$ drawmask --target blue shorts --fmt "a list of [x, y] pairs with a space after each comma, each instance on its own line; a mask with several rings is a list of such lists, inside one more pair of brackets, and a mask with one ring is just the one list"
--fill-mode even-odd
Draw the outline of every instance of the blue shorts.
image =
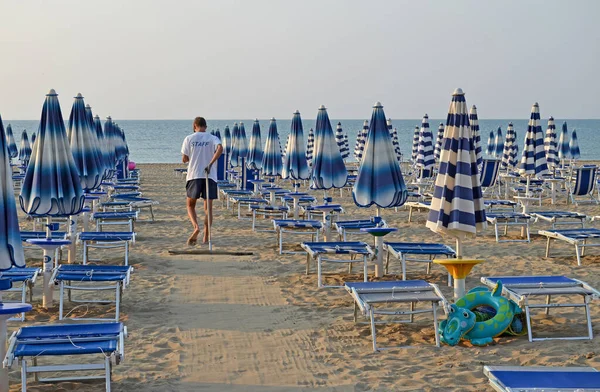
[[[202, 178], [203, 179], [194, 179], [187, 181], [186, 186], [186, 192], [188, 198], [197, 199], [201, 198], [206, 200], [206, 179]], [[208, 179], [209, 183], [208, 182], [209, 199], [213, 200], [218, 198], [217, 184], [213, 179]]]

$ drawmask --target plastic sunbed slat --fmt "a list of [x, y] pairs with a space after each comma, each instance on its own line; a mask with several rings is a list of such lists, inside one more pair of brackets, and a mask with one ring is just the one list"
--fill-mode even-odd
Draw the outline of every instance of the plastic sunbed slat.
[[429, 283], [423, 280], [409, 280], [405, 281], [390, 281], [368, 282], [349, 282], [345, 283], [345, 287], [350, 290], [354, 289], [357, 293], [363, 293], [390, 292], [395, 289], [413, 288], [418, 289], [431, 289], [432, 287]]
[[507, 276], [505, 277], [486, 277], [486, 281], [487, 280], [493, 283], [498, 283], [496, 282], [501, 281], [504, 287], [509, 287], [515, 285], [520, 286], [527, 285], [536, 286], [547, 284], [572, 284], [579, 285], [579, 282], [567, 277], [563, 276], [522, 276], [524, 277], [516, 276]]
[[134, 232], [83, 232], [79, 234], [79, 238], [83, 241], [116, 241], [118, 240], [123, 241], [127, 241], [132, 240], [134, 236]]
[[371, 254], [368, 244], [361, 242], [304, 242], [301, 246], [314, 255], [323, 254]]
[[[46, 238], [46, 232], [42, 231], [21, 231], [21, 237], [22, 241], [25, 241], [29, 239], [39, 239]], [[52, 233], [52, 237], [55, 238], [61, 238], [65, 237], [66, 233], [61, 231], [53, 231]]]
[[118, 350], [118, 339], [113, 339], [85, 342], [63, 343], [47, 343], [35, 344], [17, 343], [14, 352], [15, 357], [30, 357], [42, 355], [65, 355], [98, 354], [109, 354]]
[[508, 388], [524, 388], [533, 389], [552, 388], [556, 389], [563, 388], [600, 388], [600, 372], [569, 372], [567, 367], [564, 371], [508, 371], [498, 370], [489, 372], [503, 385]]
[[108, 322], [110, 323], [63, 324], [23, 327], [19, 330], [16, 336], [19, 341], [31, 340], [38, 341], [41, 339], [57, 339], [70, 337], [74, 339], [78, 338], [93, 337], [107, 337], [119, 335], [123, 329], [123, 324], [119, 322]]
[[59, 272], [56, 276], [56, 280], [59, 281], [63, 280], [70, 281], [105, 282], [122, 281], [127, 278], [127, 274], [118, 274], [120, 273], [108, 274], [104, 273], [100, 274], [92, 274], [68, 272], [61, 273]]
[[423, 243], [401, 242], [384, 242], [384, 246], [391, 248], [398, 253], [420, 254], [443, 255], [455, 255], [455, 251], [451, 248], [445, 244]]

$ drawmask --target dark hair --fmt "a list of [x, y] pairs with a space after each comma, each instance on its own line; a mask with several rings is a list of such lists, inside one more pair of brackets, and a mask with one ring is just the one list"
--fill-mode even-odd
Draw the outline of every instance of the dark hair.
[[202, 117], [196, 117], [194, 120], [194, 125], [198, 127], [199, 128], [203, 127], [207, 127], [207, 125], [206, 120]]

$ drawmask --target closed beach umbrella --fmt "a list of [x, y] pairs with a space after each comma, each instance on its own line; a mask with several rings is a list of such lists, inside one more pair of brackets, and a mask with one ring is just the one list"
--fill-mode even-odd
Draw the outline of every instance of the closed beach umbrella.
[[231, 135], [230, 130], [228, 125], [224, 129], [223, 137], [222, 142], [225, 152], [228, 156], [231, 152]]
[[282, 172], [282, 163], [281, 150], [278, 132], [277, 131], [277, 126], [275, 118], [271, 118], [263, 157], [263, 173], [267, 176], [281, 176]]
[[547, 163], [549, 167], [554, 167], [558, 164], [557, 147], [557, 137], [555, 124], [554, 119], [552, 116], [548, 120], [548, 126], [546, 132], [544, 144], [546, 156]]
[[501, 127], [498, 127], [494, 143], [495, 148], [495, 152], [494, 156], [497, 158], [501, 158], [503, 154], [504, 148], [504, 138], [501, 129]]
[[356, 160], [360, 163], [364, 155], [364, 151], [366, 140], [367, 135], [369, 130], [369, 121], [365, 120], [363, 124], [363, 128], [358, 132], [357, 137], [354, 156]]
[[336, 129], [336, 143], [337, 143], [340, 150], [340, 154], [342, 155], [342, 159], [346, 159], [349, 155], [349, 151], [347, 148], [346, 144], [345, 135], [340, 122], [338, 122]]
[[516, 135], [512, 123], [509, 123], [507, 129], [506, 137], [504, 145], [504, 150], [503, 152], [501, 166], [508, 169], [516, 167], [518, 162], [517, 157], [518, 151], [518, 147], [516, 143]]
[[306, 153], [306, 157], [308, 165], [312, 166], [313, 155], [314, 149], [314, 132], [313, 128], [310, 128], [307, 139]]
[[29, 142], [28, 137], [26, 130], [23, 130], [21, 137], [19, 153], [19, 159], [25, 167], [28, 163], [32, 152], [31, 146]]
[[107, 167], [106, 167], [111, 173], [111, 178], [114, 173], [116, 169], [116, 149], [114, 137], [114, 124], [111, 117], [108, 115], [104, 124], [103, 131], [105, 147], [105, 156]]
[[488, 139], [487, 150], [487, 154], [491, 156], [494, 156], [496, 150], [495, 147], [495, 135], [494, 131], [490, 131], [490, 133]]
[[[519, 167], [519, 175], [527, 177], [527, 181], [526, 194], [529, 194], [529, 185], [531, 177], [538, 177], [548, 173], [548, 169], [544, 146], [544, 137], [543, 132], [539, 123], [540, 119], [539, 105], [536, 101], [532, 108]], [[525, 201], [524, 208], [524, 212], [527, 212], [527, 204]]]
[[315, 132], [315, 145], [313, 163], [313, 169], [311, 175], [312, 182], [311, 189], [320, 189], [327, 190], [333, 188], [340, 188], [345, 186], [347, 182], [347, 171], [338, 147], [335, 141], [335, 137], [331, 125], [326, 108], [322, 104], [318, 111]]
[[104, 171], [102, 155], [97, 146], [97, 138], [95, 132], [90, 127], [90, 122], [85, 110], [84, 100], [81, 94], [77, 94], [73, 103], [69, 119], [67, 133], [72, 155], [79, 174], [82, 187], [86, 193], [99, 187], [102, 181]]
[[[216, 129], [214, 135], [215, 136], [221, 140], [221, 134], [219, 129]], [[261, 150], [262, 152], [262, 148], [261, 146]]]
[[33, 149], [33, 145], [35, 142], [36, 138], [36, 134], [34, 133], [32, 133], [31, 138], [31, 145]]
[[417, 126], [414, 131], [413, 136], [412, 148], [411, 153], [411, 159], [414, 164], [416, 161], [417, 154], [418, 150], [418, 145], [420, 132], [420, 128]]
[[422, 123], [419, 136], [419, 140], [417, 152], [417, 156], [415, 166], [421, 169], [420, 173], [420, 177], [429, 177], [429, 172], [432, 170], [435, 163], [434, 155], [433, 136], [428, 124], [428, 116], [426, 113], [422, 119]]
[[568, 132], [567, 123], [563, 122], [562, 128], [559, 140], [558, 147], [558, 158], [564, 162], [564, 160], [570, 158], [569, 136]]
[[[479, 177], [476, 152], [468, 117], [466, 100], [463, 91], [459, 88], [454, 91], [448, 114], [444, 136], [439, 168], [426, 227], [437, 233], [454, 237], [457, 241], [457, 256], [462, 258], [462, 249], [461, 242], [466, 238], [475, 236], [477, 232], [483, 230], [487, 227], [484, 203]], [[464, 279], [455, 277], [455, 297], [464, 295]]]
[[482, 149], [480, 127], [479, 129], [477, 109], [475, 105], [473, 105], [470, 110], [469, 115], [469, 120], [473, 138], [475, 146], [475, 150], [477, 159], [477, 166], [479, 167], [483, 162], [483, 154]]
[[392, 122], [391, 118], [388, 118], [386, 124], [391, 137], [391, 141], [394, 149], [394, 151], [399, 162], [400, 162], [402, 158], [397, 131], [397, 129], [393, 128]]
[[231, 142], [232, 146], [231, 150], [230, 163], [232, 167], [237, 167], [242, 165], [242, 160], [246, 157], [247, 153], [247, 149], [244, 149], [246, 141], [245, 140], [245, 134], [243, 138], [242, 137], [241, 130], [240, 126], [235, 122], [232, 131], [232, 135]]
[[25, 267], [25, 262], [15, 201], [12, 174], [12, 170], [8, 153], [8, 146], [7, 139], [1, 118], [0, 119], [0, 270], [7, 270], [14, 266], [21, 267]]
[[438, 129], [436, 143], [434, 151], [434, 158], [436, 162], [439, 162], [440, 155], [442, 146], [442, 142], [444, 135], [444, 124], [440, 122]]
[[6, 137], [8, 145], [8, 151], [9, 157], [10, 159], [17, 158], [18, 154], [18, 151], [14, 136], [12, 129], [11, 124], [8, 124], [6, 130]]
[[[104, 176], [105, 168], [106, 164], [104, 160], [104, 154], [102, 145], [97, 132], [95, 120], [92, 110], [91, 106], [88, 104], [86, 104], [85, 109], [86, 118], [88, 122], [90, 131], [92, 133], [100, 161], [103, 176]], [[100, 127], [100, 135], [102, 135], [101, 125]]]
[[94, 122], [94, 129], [96, 133], [97, 142], [103, 159], [102, 161], [103, 163], [104, 173], [103, 180], [109, 180], [113, 176], [114, 172], [114, 168], [111, 167], [110, 162], [109, 144], [106, 139], [102, 128], [102, 124], [99, 115], [95, 115], [93, 118]]
[[[255, 119], [252, 130], [250, 138], [247, 161], [247, 167], [253, 170], [259, 170], [262, 168], [263, 154], [263, 150], [261, 136], [260, 124], [258, 119]], [[217, 137], [221, 138], [219, 132], [217, 129]]]
[[293, 115], [290, 131], [283, 164], [282, 178], [286, 179], [301, 180], [305, 180], [309, 179], [310, 175], [306, 158], [306, 154], [304, 142], [302, 121], [301, 118], [300, 113], [297, 109]]
[[571, 158], [574, 159], [579, 159], [580, 157], [581, 156], [577, 138], [576, 130], [574, 129], [572, 133], [570, 142], [569, 143]]

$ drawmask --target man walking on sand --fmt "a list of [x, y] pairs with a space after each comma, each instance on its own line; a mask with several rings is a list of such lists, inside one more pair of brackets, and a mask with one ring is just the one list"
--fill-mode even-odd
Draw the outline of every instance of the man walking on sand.
[[[204, 199], [204, 209], [205, 215], [203, 229], [203, 243], [206, 244], [209, 240], [209, 215], [211, 226], [213, 221], [212, 208], [212, 201], [217, 198], [217, 168], [213, 165], [219, 158], [223, 150], [220, 139], [206, 132], [207, 127], [206, 120], [202, 117], [195, 117], [193, 124], [194, 133], [188, 136], [184, 139], [181, 152], [183, 163], [188, 163], [186, 190], [187, 196], [187, 212], [193, 227], [193, 232], [186, 243], [191, 246], [196, 245], [198, 237], [200, 233], [196, 211], [196, 203], [199, 198]], [[206, 193], [207, 190], [206, 179], [208, 173], [208, 196]]]

